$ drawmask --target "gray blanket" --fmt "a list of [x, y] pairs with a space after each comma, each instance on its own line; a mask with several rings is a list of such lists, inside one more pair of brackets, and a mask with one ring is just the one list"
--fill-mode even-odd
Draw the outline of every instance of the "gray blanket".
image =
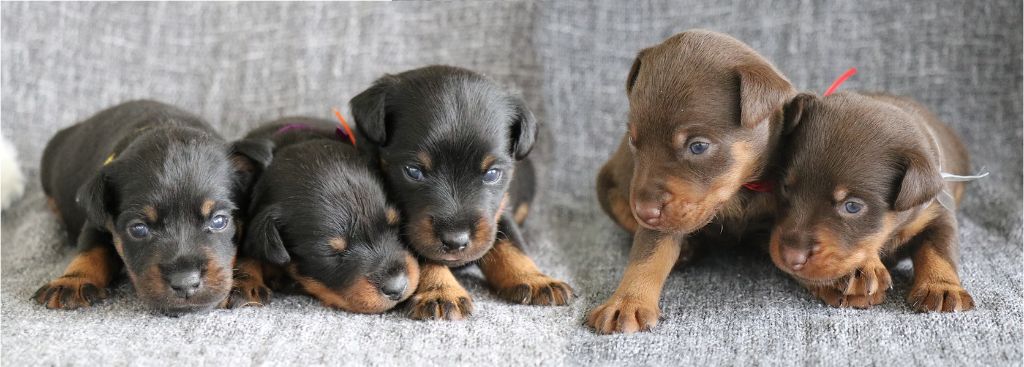
[[[326, 365], [494, 365], [747, 365], [751, 364], [870, 365], [894, 363], [928, 365], [1020, 365], [1022, 360], [1022, 96], [1022, 1], [927, 1], [884, 2], [757, 1], [599, 2], [461, 2], [384, 4], [2, 3], [2, 134], [15, 141], [30, 182], [27, 196], [2, 215], [0, 315], [3, 365], [315, 364]], [[134, 98], [153, 98], [180, 105], [210, 120], [227, 138], [236, 138], [259, 122], [294, 113], [326, 117], [380, 75], [434, 63], [454, 64], [477, 70], [522, 93], [544, 125], [537, 160], [541, 162], [541, 193], [525, 228], [530, 251], [541, 268], [574, 285], [580, 297], [568, 307], [511, 306], [491, 295], [475, 269], [459, 275], [476, 299], [477, 313], [465, 322], [417, 322], [395, 312], [382, 315], [355, 315], [327, 309], [305, 296], [280, 297], [267, 307], [168, 318], [148, 313], [125, 283], [108, 303], [80, 311], [49, 311], [27, 300], [38, 286], [60, 274], [73, 252], [46, 206], [37, 181], [40, 153], [51, 134], [110, 105]], [[910, 275], [905, 269], [894, 273], [895, 286], [885, 303], [868, 311], [827, 308], [756, 253], [722, 251], [670, 276], [662, 300], [664, 320], [654, 332], [628, 336], [596, 336], [581, 325], [585, 312], [612, 294], [624, 267], [630, 239], [601, 212], [594, 197], [594, 176], [624, 130], [627, 105], [622, 85], [636, 51], [678, 32], [699, 26], [735, 35], [769, 58], [800, 88], [820, 92], [851, 65], [861, 71], [842, 88], [890, 91], [916, 97], [954, 127], [966, 141], [975, 167], [983, 167], [993, 175], [969, 186], [959, 220], [963, 242], [961, 278], [977, 302], [977, 310], [955, 314], [915, 314], [904, 302]]]

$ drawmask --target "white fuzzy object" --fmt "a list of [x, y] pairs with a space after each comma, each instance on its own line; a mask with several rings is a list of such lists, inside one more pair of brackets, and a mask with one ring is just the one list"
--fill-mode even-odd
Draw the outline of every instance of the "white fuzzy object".
[[0, 137], [0, 206], [3, 210], [7, 210], [11, 204], [21, 197], [24, 193], [25, 179], [17, 159], [17, 152], [14, 147], [6, 137]]

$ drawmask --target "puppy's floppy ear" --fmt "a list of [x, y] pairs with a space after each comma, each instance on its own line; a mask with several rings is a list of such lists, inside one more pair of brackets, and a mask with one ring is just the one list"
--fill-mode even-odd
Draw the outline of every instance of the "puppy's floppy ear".
[[244, 255], [278, 265], [284, 265], [290, 261], [290, 256], [286, 250], [277, 227], [276, 222], [280, 216], [280, 208], [276, 205], [270, 205], [255, 215], [247, 227], [245, 239], [242, 246], [242, 251]]
[[85, 211], [87, 219], [95, 225], [102, 226], [111, 218], [116, 215], [116, 211], [117, 199], [114, 187], [114, 183], [110, 182], [110, 176], [111, 170], [110, 166], [106, 166], [97, 172], [94, 177], [81, 186], [76, 194], [76, 203]]
[[740, 92], [740, 122], [744, 127], [751, 128], [756, 126], [770, 117], [784, 106], [796, 92], [791, 83], [769, 64], [765, 63], [756, 63], [736, 67], [740, 82], [739, 88]]
[[397, 77], [390, 75], [385, 75], [374, 82], [372, 86], [351, 99], [349, 104], [357, 129], [370, 141], [378, 145], [385, 145], [387, 140], [386, 111], [388, 93], [394, 84], [398, 81]]
[[235, 183], [234, 192], [242, 196], [238, 199], [244, 198], [260, 173], [269, 165], [272, 160], [274, 146], [273, 142], [267, 139], [242, 139], [232, 143], [229, 150], [230, 156], [230, 161], [235, 171]]
[[534, 115], [526, 105], [524, 100], [519, 97], [511, 97], [511, 103], [514, 111], [513, 120], [510, 133], [512, 154], [516, 160], [520, 160], [524, 158], [529, 154], [533, 147], [538, 133], [538, 124]]
[[626, 91], [628, 96], [630, 94], [635, 84], [638, 73], [641, 66], [641, 59], [645, 53], [646, 49], [639, 51], [632, 65], [626, 80]]
[[893, 209], [897, 211], [905, 211], [925, 203], [937, 196], [943, 188], [944, 182], [937, 166], [925, 153], [921, 146], [912, 146], [901, 152], [902, 158], [902, 165], [905, 170], [897, 187], [896, 195], [893, 201]]
[[786, 104], [784, 110], [784, 114], [782, 130], [782, 134], [789, 134], [799, 125], [802, 119], [806, 116], [805, 111], [808, 110], [817, 99], [817, 98], [814, 94], [806, 93], [800, 93]]

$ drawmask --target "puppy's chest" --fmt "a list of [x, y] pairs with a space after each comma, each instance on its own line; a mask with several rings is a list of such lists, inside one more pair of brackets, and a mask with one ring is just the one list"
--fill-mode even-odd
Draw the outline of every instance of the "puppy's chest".
[[715, 237], [724, 241], [737, 243], [752, 237], [756, 237], [758, 233], [770, 231], [775, 212], [775, 202], [773, 196], [769, 193], [752, 192], [743, 189], [732, 199], [725, 203], [719, 210], [714, 220], [700, 231], [703, 236]]

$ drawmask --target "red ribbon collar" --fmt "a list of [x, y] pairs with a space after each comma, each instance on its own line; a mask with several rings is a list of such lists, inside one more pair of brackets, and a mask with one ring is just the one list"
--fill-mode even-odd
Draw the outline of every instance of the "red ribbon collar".
[[772, 192], [774, 188], [774, 181], [768, 180], [758, 180], [743, 184], [742, 187], [752, 191], [759, 192]]

